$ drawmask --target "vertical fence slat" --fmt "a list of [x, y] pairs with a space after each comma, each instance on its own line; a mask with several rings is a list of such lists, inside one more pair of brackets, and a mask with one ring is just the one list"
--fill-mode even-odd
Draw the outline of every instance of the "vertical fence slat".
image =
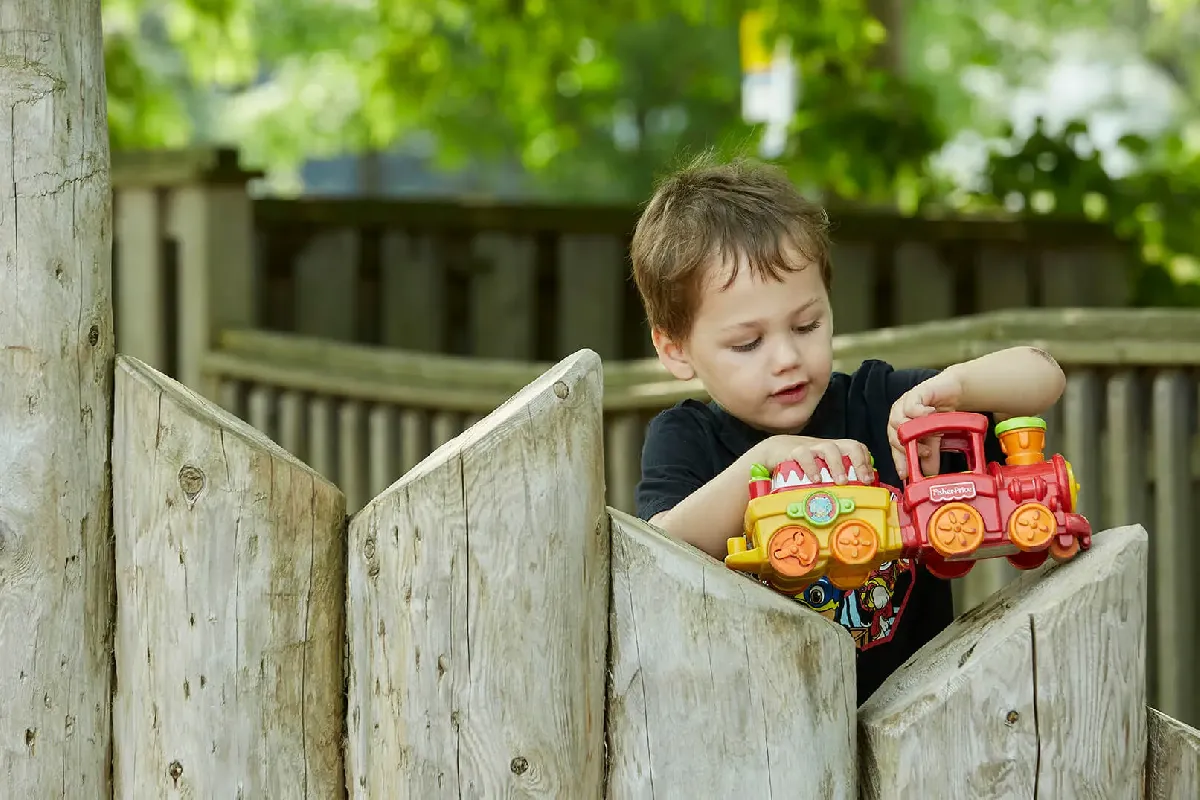
[[487, 231], [477, 236], [473, 243], [473, 254], [487, 264], [472, 282], [471, 310], [474, 338], [472, 355], [480, 357], [532, 359], [537, 351], [534, 339], [536, 307], [537, 251], [536, 242], [532, 236]]
[[460, 413], [441, 411], [433, 414], [430, 425], [430, 451], [435, 450], [459, 435], [462, 430]]
[[430, 426], [425, 412], [418, 409], [403, 409], [400, 413], [400, 474], [406, 473], [418, 464], [432, 449], [429, 443], [429, 432]]
[[868, 330], [875, 327], [876, 313], [875, 287], [877, 283], [875, 252], [871, 245], [854, 242], [835, 242], [833, 249], [833, 262], [836, 266], [831, 298], [834, 324], [840, 333], [850, 333]]
[[304, 398], [299, 392], [289, 390], [280, 392], [278, 400], [279, 436], [278, 440], [279, 444], [291, 453], [301, 459], [307, 461], [304, 437], [305, 422], [304, 418], [305, 408]]
[[555, 344], [555, 354], [563, 356], [583, 348], [591, 348], [606, 360], [620, 355], [623, 324], [623, 307], [626, 254], [623, 237], [595, 234], [565, 234], [559, 237], [557, 261], [558, 281], [558, 340]]
[[275, 419], [275, 391], [270, 386], [252, 385], [248, 391], [247, 411], [248, 411], [246, 419], [249, 424], [273, 440], [277, 440], [278, 432], [274, 423]]
[[448, 344], [444, 339], [446, 307], [446, 287], [445, 266], [437, 261], [435, 239], [432, 235], [413, 235], [399, 231], [385, 231], [381, 243], [380, 272], [382, 303], [381, 337], [386, 346], [421, 352], [444, 352]]
[[164, 228], [158, 192], [154, 187], [134, 187], [119, 190], [114, 207], [118, 257], [113, 270], [119, 274], [115, 311], [118, 352], [132, 356], [162, 371], [167, 369], [167, 327], [169, 318], [165, 307], [163, 247]]
[[368, 419], [368, 484], [369, 492], [372, 497], [382, 492], [393, 482], [400, 477], [398, 444], [397, 413], [395, 407], [380, 403], [371, 408]]
[[915, 796], [944, 797], [1138, 797], [1142, 786], [1146, 728], [1143, 628], [1147, 617], [1146, 586], [1148, 536], [1141, 526], [1099, 531], [1090, 550], [1064, 565], [1027, 572], [976, 610], [960, 617], [890, 677], [859, 709], [861, 775], [863, 800]]
[[975, 271], [975, 307], [979, 313], [1011, 308], [1027, 308], [1033, 305], [1033, 296], [1024, 250], [1014, 246], [983, 244], [976, 258]]
[[1200, 796], [1200, 731], [1151, 708], [1148, 712], [1148, 737], [1145, 800], [1189, 800]]
[[344, 717], [343, 662], [345, 560], [342, 533], [346, 507], [341, 492], [256, 430], [135, 361], [122, 357], [117, 366], [113, 475], [118, 586], [116, 649], [117, 682], [113, 705], [115, 797], [335, 797], [343, 793], [344, 773], [340, 743]]
[[[896, 247], [894, 269], [893, 321], [899, 325], [918, 323], [949, 318], [955, 315], [955, 281], [953, 268], [944, 262], [935, 248], [925, 243], [905, 243]], [[850, 291], [861, 291], [860, 287], [851, 287]]]
[[[349, 664], [347, 735], [348, 786], [353, 798], [517, 797], [600, 798], [604, 781], [604, 708], [609, 581], [609, 542], [603, 494], [600, 361], [586, 350], [562, 362], [526, 387], [492, 418], [423, 463], [352, 519], [349, 528]], [[529, 542], [553, 557], [530, 559]]]
[[[608, 726], [610, 798], [747, 798], [779, 796], [857, 800], [855, 650], [842, 626], [666, 537], [627, 515], [612, 511], [612, 598]], [[706, 722], [697, 723], [697, 709], [704, 709]]]
[[330, 480], [336, 480], [336, 467], [334, 422], [332, 418], [333, 404], [331, 398], [315, 395], [310, 397], [308, 402], [309, 430], [309, 440], [308, 463], [320, 474]]
[[636, 488], [641, 472], [641, 445], [645, 434], [638, 413], [620, 413], [607, 417], [605, 449], [608, 491], [608, 502], [614, 508], [632, 515], [636, 514]]
[[322, 230], [315, 234], [294, 262], [295, 288], [295, 327], [297, 333], [346, 342], [356, 341], [358, 332], [358, 292], [360, 245], [358, 230], [354, 229]]
[[1096, 530], [1106, 526], [1103, 518], [1104, 502], [1103, 471], [1101, 455], [1101, 425], [1102, 387], [1098, 376], [1094, 370], [1069, 370], [1063, 399], [1063, 454], [1071, 463], [1077, 481], [1081, 486], [1078, 497], [1079, 513], [1086, 515]]
[[252, 328], [257, 320], [257, 287], [254, 268], [253, 221], [251, 202], [244, 185], [187, 185], [176, 188], [168, 195], [167, 228], [178, 244], [177, 310], [177, 377], [181, 383], [206, 396], [214, 389], [203, 382], [202, 360], [220, 332], [228, 328]]
[[346, 496], [348, 514], [359, 510], [369, 499], [365, 461], [367, 456], [365, 433], [365, 412], [361, 401], [346, 400], [339, 403], [338, 414], [337, 456], [338, 462], [338, 482]]
[[1137, 372], [1125, 370], [1110, 376], [1107, 387], [1107, 414], [1106, 461], [1108, 468], [1105, 493], [1108, 500], [1107, 523], [1114, 525], [1127, 525], [1144, 522], [1148, 487], [1145, 454], [1148, 443], [1146, 419], [1147, 415], [1140, 394], [1140, 386]]
[[1154, 381], [1152, 417], [1154, 444], [1155, 477], [1154, 586], [1156, 641], [1159, 649], [1157, 691], [1153, 704], [1169, 716], [1185, 721], [1194, 721], [1197, 708], [1195, 670], [1198, 598], [1195, 574], [1195, 556], [1191, 495], [1193, 483], [1190, 473], [1190, 421], [1188, 412], [1189, 386], [1186, 374], [1176, 369], [1158, 373]]
[[221, 379], [217, 385], [216, 398], [220, 407], [240, 418], [245, 418], [246, 414], [243, 404], [243, 388], [241, 383], [235, 380]]

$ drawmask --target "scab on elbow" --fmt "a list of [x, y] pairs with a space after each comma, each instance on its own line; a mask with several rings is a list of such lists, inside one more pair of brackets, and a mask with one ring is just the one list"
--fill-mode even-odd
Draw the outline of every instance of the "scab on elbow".
[[1040, 348], [1033, 346], [1027, 346], [1027, 350], [1041, 359], [1053, 366], [1061, 372], [1061, 367], [1055, 358], [1048, 352]]

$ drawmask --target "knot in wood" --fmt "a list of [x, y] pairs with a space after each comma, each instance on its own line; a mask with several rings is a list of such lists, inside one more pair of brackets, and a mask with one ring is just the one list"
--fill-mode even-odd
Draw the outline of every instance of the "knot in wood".
[[178, 475], [179, 484], [189, 502], [193, 502], [204, 488], [206, 480], [204, 473], [198, 468], [192, 465], [185, 465], [180, 468]]
[[92, 325], [88, 334], [88, 342], [90, 346], [96, 346], [99, 340], [99, 331], [98, 326]]
[[527, 771], [529, 766], [526, 758], [522, 756], [518, 756], [513, 758], [510, 764], [510, 770], [517, 775], [522, 775]]
[[168, 773], [172, 780], [177, 783], [183, 772], [183, 768], [181, 764], [178, 760], [173, 760], [168, 767]]
[[559, 399], [566, 399], [569, 395], [569, 387], [562, 381], [556, 381], [553, 386], [554, 392]]
[[1019, 713], [1015, 710], [1010, 710], [1006, 716], [1006, 724], [1010, 727], [1016, 724], [1020, 717]]

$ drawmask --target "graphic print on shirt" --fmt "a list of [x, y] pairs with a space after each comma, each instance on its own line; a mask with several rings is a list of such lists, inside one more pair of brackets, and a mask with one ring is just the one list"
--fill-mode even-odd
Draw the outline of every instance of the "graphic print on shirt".
[[911, 593], [916, 573], [916, 565], [912, 559], [905, 558], [882, 563], [870, 574], [862, 586], [851, 590], [837, 589], [825, 576], [808, 586], [797, 598], [815, 611], [847, 628], [859, 650], [865, 650], [890, 640], [901, 618]]

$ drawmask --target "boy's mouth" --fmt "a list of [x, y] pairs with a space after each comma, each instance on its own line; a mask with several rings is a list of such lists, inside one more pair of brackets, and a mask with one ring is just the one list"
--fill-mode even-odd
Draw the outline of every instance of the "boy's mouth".
[[803, 400], [807, 392], [807, 383], [799, 382], [785, 387], [772, 394], [773, 398], [784, 402], [793, 403], [797, 403]]

